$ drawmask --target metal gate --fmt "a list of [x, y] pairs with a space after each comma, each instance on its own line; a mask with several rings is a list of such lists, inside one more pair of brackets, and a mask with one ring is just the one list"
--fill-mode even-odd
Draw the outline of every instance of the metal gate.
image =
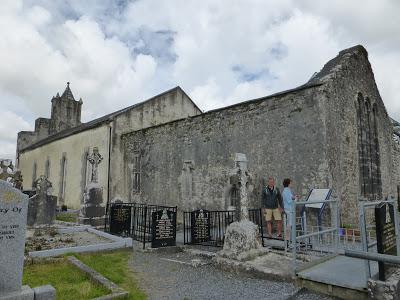
[[[152, 242], [153, 238], [153, 233], [152, 229], [153, 227], [152, 218], [153, 214], [164, 209], [171, 212], [177, 213], [177, 207], [164, 206], [139, 203], [112, 203], [110, 207], [105, 230], [113, 234], [122, 236], [131, 237], [135, 240], [142, 243], [144, 250], [146, 243]], [[175, 232], [176, 230], [176, 220], [175, 222]]]

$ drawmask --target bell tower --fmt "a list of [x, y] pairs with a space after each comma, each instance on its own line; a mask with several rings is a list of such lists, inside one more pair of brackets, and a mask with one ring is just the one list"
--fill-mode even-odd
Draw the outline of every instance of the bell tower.
[[82, 100], [76, 101], [74, 97], [70, 88], [70, 82], [67, 82], [67, 86], [61, 97], [58, 92], [57, 95], [52, 98], [51, 116], [50, 135], [54, 134], [63, 130], [70, 128], [75, 127], [81, 124], [81, 108], [83, 103]]

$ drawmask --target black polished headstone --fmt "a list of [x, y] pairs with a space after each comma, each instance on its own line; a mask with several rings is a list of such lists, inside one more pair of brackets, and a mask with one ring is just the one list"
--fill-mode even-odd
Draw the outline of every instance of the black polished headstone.
[[164, 210], [159, 210], [152, 213], [152, 238], [151, 247], [154, 248], [164, 247], [171, 246], [176, 246], [176, 212], [168, 209], [162, 209]]
[[203, 210], [202, 209], [191, 212], [191, 242], [194, 244], [202, 243], [210, 241], [211, 238], [210, 233], [210, 214], [208, 210]]
[[[382, 254], [397, 255], [396, 239], [396, 235], [394, 219], [394, 208], [392, 204], [388, 203], [381, 203], [383, 204], [378, 204], [375, 208], [376, 236], [377, 238], [377, 251]], [[379, 280], [385, 281], [385, 265], [383, 262], [379, 262]]]
[[129, 236], [130, 235], [131, 227], [131, 206], [123, 205], [112, 205], [110, 211], [110, 233], [120, 235], [125, 235]]

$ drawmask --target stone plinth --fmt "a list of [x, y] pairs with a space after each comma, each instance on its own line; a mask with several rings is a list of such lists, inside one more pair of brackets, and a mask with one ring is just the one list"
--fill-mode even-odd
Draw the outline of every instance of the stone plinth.
[[45, 195], [42, 198], [41, 195], [37, 195], [37, 196], [29, 199], [28, 214], [27, 222], [28, 226], [48, 224], [47, 225], [53, 224], [56, 216], [57, 196]]
[[247, 220], [245, 220], [238, 222], [234, 222], [229, 225], [225, 234], [224, 246], [222, 251], [218, 252], [218, 255], [224, 257], [232, 259], [241, 260], [241, 261], [250, 259], [264, 253], [260, 239], [258, 226], [252, 222]]
[[79, 219], [79, 222], [86, 225], [99, 226], [104, 225], [105, 215], [105, 208], [101, 205], [103, 202], [103, 188], [98, 183], [92, 182], [87, 185], [85, 196], [84, 203], [81, 208]]
[[[20, 290], [4, 294], [0, 293], [0, 300], [34, 300], [35, 298], [35, 294], [33, 289], [32, 289], [28, 286], [22, 286], [22, 287]], [[56, 298], [47, 298], [50, 300]]]

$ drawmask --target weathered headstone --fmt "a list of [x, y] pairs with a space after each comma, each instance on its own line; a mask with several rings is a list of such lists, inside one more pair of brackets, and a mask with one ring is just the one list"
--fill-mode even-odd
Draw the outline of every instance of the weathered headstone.
[[23, 184], [22, 186], [23, 181], [21, 171], [16, 169], [15, 168], [13, 164], [11, 159], [0, 159], [0, 180], [3, 180], [12, 183], [13, 186], [18, 189], [21, 190], [23, 189]]
[[0, 180], [0, 266], [1, 270], [0, 275], [0, 299], [8, 297], [9, 294], [22, 295], [28, 294], [27, 298], [17, 298], [20, 299], [33, 299], [33, 291], [29, 289], [22, 289], [22, 279], [24, 259], [25, 236], [28, 205], [28, 197], [4, 181]]
[[97, 147], [94, 147], [92, 155], [88, 155], [87, 159], [92, 166], [91, 179], [90, 183], [86, 186], [84, 198], [84, 202], [82, 206], [80, 215], [79, 219], [81, 223], [90, 225], [94, 226], [98, 226], [103, 225], [104, 221], [105, 211], [105, 207], [102, 206], [103, 202], [103, 190], [102, 186], [98, 182], [98, 166], [104, 158], [100, 154]]
[[43, 174], [33, 183], [36, 188], [36, 193], [29, 199], [28, 216], [27, 223], [29, 226], [38, 225], [49, 225], [54, 222], [56, 213], [57, 197], [51, 195], [52, 184]]
[[210, 235], [210, 214], [208, 210], [203, 210], [202, 209], [191, 212], [191, 240], [193, 244], [203, 243], [206, 242], [210, 241], [211, 236]]
[[[382, 254], [397, 255], [396, 239], [396, 235], [394, 219], [394, 206], [389, 203], [381, 203], [383, 204], [378, 204], [375, 208], [376, 238], [377, 236], [377, 251]], [[379, 262], [379, 280], [385, 281], [385, 265], [383, 262]]]
[[176, 246], [176, 212], [172, 210], [166, 209], [162, 209], [164, 210], [159, 210], [152, 213], [152, 238], [151, 247], [154, 248], [172, 246]]
[[119, 204], [112, 204], [110, 211], [110, 232], [113, 234], [128, 236], [130, 235], [131, 231], [131, 211], [132, 207], [127, 205]]

